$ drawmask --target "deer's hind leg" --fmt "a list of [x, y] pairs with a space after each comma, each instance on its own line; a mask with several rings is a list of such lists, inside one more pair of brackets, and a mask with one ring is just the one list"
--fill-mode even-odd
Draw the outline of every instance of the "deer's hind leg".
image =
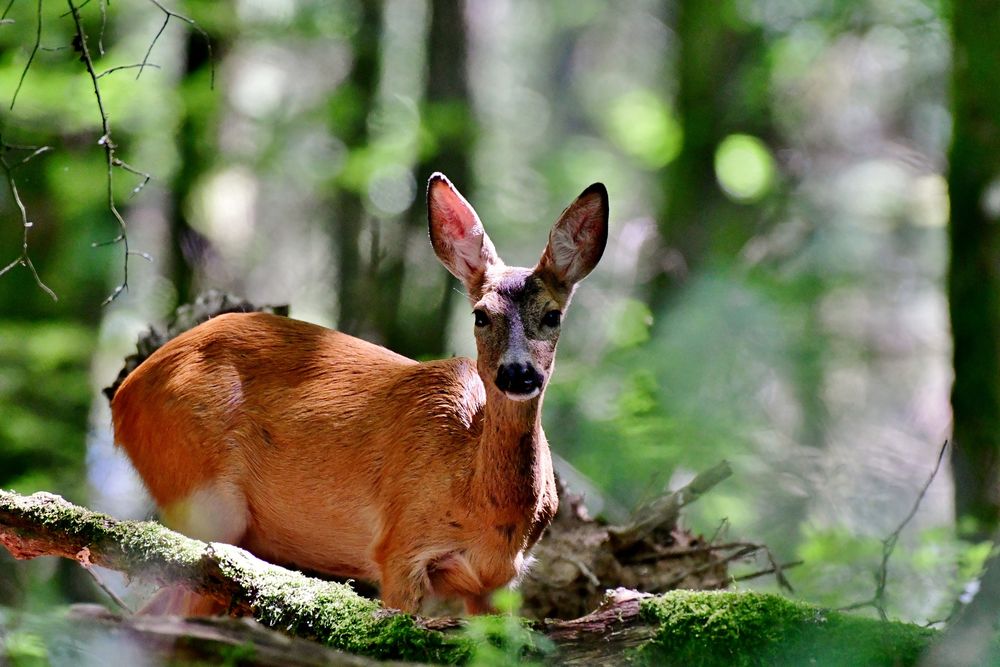
[[[207, 542], [221, 542], [238, 545], [245, 535], [249, 522], [249, 513], [245, 494], [233, 483], [222, 480], [215, 480], [161, 509], [161, 519], [166, 526], [192, 538]], [[162, 588], [141, 608], [139, 613], [150, 615], [163, 615], [170, 614], [192, 616], [220, 615], [226, 612], [226, 605], [213, 598], [199, 594], [179, 585]]]

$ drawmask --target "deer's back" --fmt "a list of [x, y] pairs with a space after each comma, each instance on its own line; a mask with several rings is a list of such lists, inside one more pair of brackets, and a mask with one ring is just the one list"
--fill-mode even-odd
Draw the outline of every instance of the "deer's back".
[[456, 471], [472, 446], [485, 396], [473, 362], [464, 358], [420, 364], [378, 346], [326, 328], [263, 313], [220, 315], [171, 341], [127, 376], [111, 403], [117, 442], [126, 450], [160, 508], [182, 501], [221, 479], [234, 483], [246, 497], [250, 519], [245, 545], [263, 556], [330, 571], [331, 561], [361, 563], [360, 553], [369, 551], [383, 513], [403, 493], [412, 495], [418, 487], [430, 503], [451, 493]]

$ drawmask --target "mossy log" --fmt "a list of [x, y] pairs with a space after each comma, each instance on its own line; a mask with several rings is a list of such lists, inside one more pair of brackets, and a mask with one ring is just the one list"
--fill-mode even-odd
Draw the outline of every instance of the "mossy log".
[[320, 580], [262, 561], [236, 546], [192, 540], [153, 522], [121, 521], [71, 504], [55, 494], [37, 493], [27, 497], [0, 490], [0, 541], [15, 558], [27, 559], [45, 555], [77, 559], [83, 566], [99, 565], [163, 584], [179, 584], [228, 604], [232, 615], [250, 616], [266, 626], [309, 639], [314, 639], [340, 650], [381, 659], [403, 659], [444, 663], [461, 663], [471, 651], [468, 642], [419, 625], [415, 617], [386, 610], [377, 603], [357, 595], [348, 585]]
[[[358, 596], [349, 586], [315, 579], [263, 562], [235, 546], [197, 542], [150, 522], [120, 521], [73, 505], [55, 495], [40, 493], [28, 497], [0, 490], [0, 542], [18, 559], [51, 554], [124, 571], [133, 577], [186, 586], [225, 601], [233, 613], [251, 616], [263, 625], [294, 636], [317, 640], [342, 651], [379, 659], [412, 660], [437, 663], [466, 663], [477, 648], [465, 634], [455, 631], [462, 623], [453, 619], [423, 619], [384, 609], [376, 602]], [[760, 665], [783, 664], [854, 665], [913, 665], [938, 632], [914, 625], [881, 621], [826, 610], [770, 594], [716, 591], [674, 591], [656, 596], [621, 589], [609, 593], [601, 609], [572, 621], [547, 621], [534, 626], [557, 646], [549, 661], [560, 664], [612, 665], [627, 662], [654, 665]], [[200, 627], [232, 628], [230, 619], [199, 620]], [[189, 632], [181, 623], [178, 632]]]

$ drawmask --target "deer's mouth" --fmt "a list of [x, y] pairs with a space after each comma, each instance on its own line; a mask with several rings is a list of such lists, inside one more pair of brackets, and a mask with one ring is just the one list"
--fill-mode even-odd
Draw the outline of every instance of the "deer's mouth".
[[525, 393], [517, 393], [510, 391], [503, 391], [504, 395], [509, 399], [515, 401], [525, 401], [537, 397], [541, 392], [541, 387], [535, 387], [535, 388]]

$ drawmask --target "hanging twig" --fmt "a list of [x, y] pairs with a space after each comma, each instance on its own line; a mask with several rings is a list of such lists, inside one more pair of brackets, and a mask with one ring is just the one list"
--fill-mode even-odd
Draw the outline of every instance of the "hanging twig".
[[771, 574], [777, 574], [782, 571], [788, 569], [804, 564], [804, 560], [795, 560], [775, 566], [772, 565], [771, 567], [731, 578], [731, 581], [738, 582], [750, 580]]
[[159, 69], [161, 66], [151, 63], [144, 64], [140, 63], [135, 64], [116, 66], [103, 71], [96, 77], [99, 79], [107, 75], [117, 71], [129, 69], [140, 68], [144, 66]]
[[[42, 0], [37, 0], [37, 17], [35, 41], [27, 61], [23, 69], [9, 108], [13, 110], [17, 97], [36, 54], [39, 49], [41, 38], [42, 14]], [[3, 16], [5, 17], [14, 1], [12, 0], [4, 12]]]
[[105, 51], [103, 41], [107, 23], [107, 5], [110, 0], [100, 0], [99, 5], [101, 17], [101, 27], [99, 32], [98, 41], [99, 52], [102, 57], [105, 55]]
[[0, 16], [0, 21], [7, 23], [12, 23], [15, 21], [6, 19], [8, 13], [14, 4], [14, 0], [10, 0], [3, 12]]
[[[36, 156], [49, 150], [49, 146], [18, 146], [6, 144], [0, 134], [0, 165], [4, 172], [12, 198], [20, 213], [23, 231], [21, 255], [0, 270], [0, 277], [19, 264], [26, 267], [31, 273], [37, 285], [56, 302], [58, 298], [53, 290], [42, 281], [29, 255], [28, 240], [29, 230], [33, 227], [33, 223], [28, 220], [27, 211], [21, 199], [13, 173], [14, 169], [26, 163]], [[8, 162], [6, 153], [11, 150], [31, 150], [30, 154], [13, 165]]]
[[149, 46], [143, 59], [139, 66], [139, 71], [136, 77], [137, 81], [147, 65], [150, 54], [172, 18], [174, 18], [187, 23], [204, 38], [210, 63], [210, 87], [214, 89], [214, 79], [215, 75], [214, 60], [210, 38], [207, 32], [196, 23], [193, 19], [173, 11], [167, 8], [157, 0], [149, 0], [164, 13], [165, 17], [163, 23], [160, 27]]

